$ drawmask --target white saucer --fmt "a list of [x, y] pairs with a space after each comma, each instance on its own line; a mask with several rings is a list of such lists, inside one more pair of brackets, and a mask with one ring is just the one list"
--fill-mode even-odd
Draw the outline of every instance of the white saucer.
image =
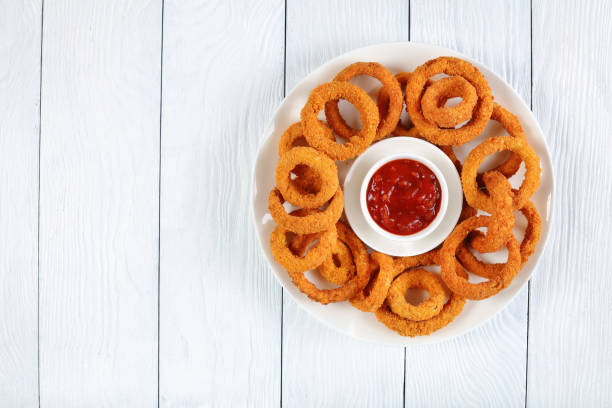
[[[345, 213], [352, 228], [362, 241], [375, 250], [394, 256], [409, 256], [421, 254], [434, 248], [444, 241], [456, 225], [462, 209], [463, 195], [460, 178], [451, 160], [436, 146], [426, 141], [410, 137], [392, 137], [374, 144], [370, 147], [355, 160], [346, 176], [344, 183], [345, 205]], [[449, 198], [448, 207], [443, 219], [435, 230], [421, 239], [409, 242], [402, 242], [385, 237], [375, 231], [368, 223], [363, 214], [360, 203], [360, 190], [364, 178], [373, 165], [383, 158], [396, 153], [410, 153], [421, 156], [429, 160], [440, 169], [447, 183]]]

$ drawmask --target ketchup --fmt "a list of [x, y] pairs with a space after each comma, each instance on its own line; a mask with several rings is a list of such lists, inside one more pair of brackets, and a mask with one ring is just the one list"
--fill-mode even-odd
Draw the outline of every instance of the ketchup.
[[406, 236], [419, 232], [428, 226], [436, 216], [440, 208], [441, 196], [441, 190], [439, 182], [434, 173], [425, 164], [409, 159], [398, 159], [389, 162], [380, 167], [371, 177], [366, 193], [367, 208], [373, 220], [383, 229], [393, 234]]

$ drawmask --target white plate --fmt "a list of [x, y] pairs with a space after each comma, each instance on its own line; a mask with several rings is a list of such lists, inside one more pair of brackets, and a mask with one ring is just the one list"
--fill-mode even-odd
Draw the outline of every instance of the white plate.
[[[419, 139], [408, 137], [393, 137], [381, 141], [372, 145], [355, 160], [345, 178], [344, 183], [345, 213], [352, 228], [362, 241], [374, 250], [395, 256], [410, 256], [424, 253], [438, 246], [452, 231], [456, 225], [460, 215], [463, 203], [463, 193], [459, 176], [453, 163], [439, 148], [428, 142]], [[433, 231], [423, 238], [409, 242], [404, 242], [387, 238], [373, 229], [367, 221], [363, 213], [360, 201], [362, 183], [368, 172], [380, 159], [391, 156], [395, 153], [408, 153], [423, 157], [433, 163], [441, 172], [448, 187], [449, 200], [447, 209], [441, 222]]]
[[[455, 51], [440, 47], [415, 43], [391, 43], [365, 47], [351, 51], [335, 58], [313, 71], [292, 90], [278, 108], [265, 132], [255, 163], [252, 192], [253, 218], [261, 246], [274, 274], [284, 288], [300, 306], [326, 325], [355, 338], [386, 344], [407, 345], [434, 343], [447, 340], [463, 334], [481, 325], [503, 309], [516, 296], [532, 274], [545, 247], [553, 213], [553, 195], [554, 187], [553, 170], [544, 135], [531, 111], [518, 94], [504, 81], [485, 66]], [[497, 295], [482, 301], [468, 301], [460, 315], [446, 327], [428, 336], [410, 338], [402, 337], [379, 322], [372, 313], [364, 313], [354, 308], [346, 301], [325, 306], [310, 300], [295, 287], [287, 273], [274, 259], [270, 251], [269, 238], [275, 225], [267, 209], [268, 194], [275, 184], [274, 173], [278, 157], [278, 142], [283, 131], [293, 123], [299, 120], [301, 109], [306, 102], [311, 90], [321, 83], [328, 82], [344, 67], [356, 61], [377, 61], [395, 73], [414, 70], [418, 66], [428, 60], [441, 56], [454, 56], [470, 61], [485, 75], [491, 87], [496, 101], [517, 116], [521, 122], [529, 143], [540, 157], [542, 170], [541, 186], [531, 199], [537, 208], [542, 219], [541, 239], [533, 255], [519, 273], [510, 286]], [[456, 150], [457, 155], [462, 161], [468, 152], [485, 137], [502, 131], [500, 126], [491, 121], [485, 130], [484, 135]], [[360, 77], [354, 82], [369, 92], [379, 86], [376, 81]], [[517, 215], [516, 236], [521, 239], [525, 224], [523, 216]], [[340, 107], [349, 124], [355, 123], [356, 117], [344, 106]], [[487, 261], [503, 261], [505, 255], [496, 253], [482, 257]], [[339, 174], [342, 182], [351, 163], [339, 165]], [[515, 187], [521, 183], [523, 168], [510, 180]]]

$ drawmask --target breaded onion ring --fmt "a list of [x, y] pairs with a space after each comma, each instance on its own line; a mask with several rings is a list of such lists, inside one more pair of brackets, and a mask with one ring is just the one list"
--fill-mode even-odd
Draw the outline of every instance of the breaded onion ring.
[[[447, 292], [440, 277], [436, 274], [422, 269], [415, 269], [401, 274], [395, 279], [391, 285], [386, 299], [389, 307], [396, 315], [415, 321], [420, 321], [429, 319], [440, 313], [445, 303]], [[426, 290], [429, 294], [429, 298], [417, 305], [413, 305], [406, 300], [406, 293], [409, 288], [418, 288]]]
[[438, 258], [439, 256], [439, 249], [434, 249], [422, 254], [411, 256], [402, 257], [398, 257], [394, 259], [394, 267], [397, 272], [396, 276], [401, 273], [409, 269], [422, 266], [436, 265], [439, 264]]
[[477, 210], [469, 206], [464, 197], [463, 201], [462, 212], [461, 210], [460, 216], [458, 221], [459, 223], [469, 218], [473, 217], [477, 215]]
[[[379, 93], [384, 89], [388, 101], [383, 115], [379, 110], [380, 121], [378, 125], [374, 141], [377, 141], [389, 135], [395, 128], [400, 119], [403, 106], [403, 97], [401, 88], [399, 82], [388, 69], [378, 63], [372, 62], [357, 62], [348, 66], [336, 75], [333, 81], [342, 81], [347, 82], [356, 76], [365, 75], [373, 77], [379, 80], [383, 85]], [[325, 103], [325, 113], [327, 122], [332, 129], [339, 135], [345, 139], [349, 139], [357, 135], [359, 131], [349, 127], [341, 116], [338, 106], [338, 100], [333, 100]]]
[[290, 231], [302, 234], [309, 234], [324, 231], [335, 225], [341, 216], [343, 211], [344, 201], [342, 189], [339, 187], [325, 210], [304, 216], [296, 216], [287, 213], [283, 205], [284, 200], [277, 188], [271, 191], [269, 197], [268, 209], [275, 222]]
[[[460, 277], [457, 273], [457, 263], [455, 255], [459, 247], [469, 232], [480, 227], [488, 227], [490, 223], [490, 217], [477, 216], [468, 219], [459, 224], [453, 231], [445, 241], [440, 254], [441, 272], [441, 276], [447, 286], [455, 293], [457, 293], [469, 299], [478, 300], [487, 298], [496, 294], [508, 286], [517, 274], [521, 264], [521, 257], [519, 245], [512, 234], [507, 242], [508, 254], [508, 258], [506, 263], [497, 275], [490, 277], [488, 281], [477, 283], [471, 283], [465, 278]], [[471, 269], [464, 264], [469, 270]]]
[[[301, 112], [302, 127], [308, 144], [321, 151], [334, 160], [345, 160], [355, 157], [360, 154], [371, 144], [375, 137], [379, 120], [379, 115], [375, 104], [364, 90], [348, 82], [335, 81], [318, 86], [312, 91], [306, 104]], [[345, 99], [355, 106], [359, 112], [362, 128], [343, 145], [330, 140], [325, 136], [329, 128], [318, 120], [318, 114], [324, 107], [327, 102], [340, 99]]]
[[[400, 111], [400, 117], [395, 128], [390, 132], [395, 136], [410, 136], [409, 132], [413, 125], [408, 126], [404, 126], [401, 121], [401, 113], [404, 107], [404, 91], [410, 75], [410, 72], [402, 72], [395, 75], [395, 77], [399, 84], [402, 91], [402, 108]], [[384, 86], [379, 91], [377, 97], [377, 105], [380, 117], [386, 117], [389, 107], [389, 96]]]
[[387, 255], [376, 252], [370, 255], [371, 276], [370, 281], [364, 290], [351, 299], [351, 304], [355, 307], [365, 312], [373, 312], [382, 306], [392, 282], [395, 277], [406, 270], [412, 268], [422, 266], [432, 265], [437, 263], [437, 250], [433, 250], [423, 254], [413, 256], [401, 257], [393, 259]]
[[[369, 281], [370, 273], [367, 250], [364, 245], [350, 228], [349, 226], [341, 222], [336, 223], [337, 237], [350, 248], [356, 268], [356, 275], [343, 285], [334, 289], [319, 289], [307, 279], [303, 272], [294, 271], [288, 270], [289, 274], [297, 288], [305, 294], [311, 299], [319, 302], [325, 304], [347, 300], [351, 298], [365, 287]], [[334, 243], [330, 243], [330, 249], [326, 256], [319, 264], [323, 262], [325, 258], [329, 256]], [[312, 249], [305, 255], [308, 256], [313, 249]]]
[[[300, 192], [307, 193], [315, 193], [319, 191], [321, 186], [321, 180], [318, 174], [307, 166], [305, 165], [297, 165], [292, 172], [297, 178], [291, 180], [290, 182], [295, 185]], [[302, 132], [301, 122], [296, 122], [288, 128], [285, 131], [281, 136], [279, 143], [279, 155], [283, 154], [294, 147], [301, 146], [309, 146]], [[335, 138], [331, 129], [327, 128], [328, 132], [324, 135], [329, 139], [335, 142]]]
[[[526, 137], [520, 122], [517, 117], [498, 104], [494, 102], [494, 108], [491, 116], [491, 120], [497, 121], [506, 131], [511, 137], [526, 140]], [[518, 170], [522, 161], [521, 157], [517, 153], [511, 152], [510, 156], [504, 162], [492, 169], [501, 173], [507, 178], [512, 177]]]
[[[445, 288], [445, 294], [448, 299], [446, 303], [439, 314], [427, 320], [419, 321], [413, 321], [397, 315], [390, 310], [386, 302], [376, 312], [377, 319], [387, 327], [403, 336], [408, 336], [412, 337], [417, 336], [428, 335], [448, 325], [463, 309], [465, 302], [465, 298], [459, 294], [453, 293]], [[468, 275], [459, 264], [457, 271], [463, 278], [467, 279]]]
[[[295, 234], [289, 241], [288, 247], [293, 254], [299, 257], [303, 257], [305, 255], [308, 248], [311, 244], [321, 237], [322, 232], [317, 233], [309, 234]], [[292, 213], [293, 216], [296, 212], [314, 211], [312, 210], [300, 209], [293, 212]]]
[[[490, 118], [493, 108], [493, 97], [489, 86], [485, 78], [478, 69], [468, 62], [452, 57], [440, 57], [429, 61], [417, 68], [411, 75], [407, 85], [405, 99], [408, 112], [412, 121], [421, 134], [429, 141], [438, 145], [460, 145], [468, 142], [481, 134]], [[452, 76], [460, 76], [467, 80], [475, 89], [478, 99], [470, 121], [460, 128], [443, 129], [428, 121], [423, 114], [421, 104], [422, 95], [428, 79], [433, 76], [442, 73]]]
[[[306, 140], [302, 129], [301, 122], [296, 122], [289, 127], [285, 131], [281, 136], [279, 143], [279, 156], [285, 153], [295, 147], [303, 146], [307, 147], [309, 146]], [[325, 137], [331, 141], [335, 141], [335, 138], [331, 129], [327, 128], [327, 132], [325, 133]], [[325, 122], [318, 121], [322, 124]]]
[[495, 212], [492, 213], [486, 235], [479, 231], [472, 231], [468, 236], [468, 240], [473, 248], [481, 253], [494, 252], [498, 250], [504, 246], [512, 232], [515, 222], [514, 213], [512, 207], [512, 188], [509, 182], [503, 174], [497, 171], [491, 171], [484, 173], [483, 178], [485, 185], [494, 204]]
[[356, 270], [352, 255], [349, 248], [345, 243], [338, 239], [333, 249], [331, 254], [322, 264], [317, 267], [317, 270], [321, 275], [325, 279], [329, 282], [336, 285], [343, 285], [354, 276]]
[[519, 189], [513, 196], [513, 209], [516, 210], [522, 208], [537, 189], [540, 183], [540, 176], [541, 170], [538, 156], [528, 144], [525, 140], [511, 137], [494, 137], [485, 140], [471, 151], [468, 155], [463, 165], [461, 176], [462, 185], [466, 199], [469, 205], [475, 208], [483, 210], [491, 214], [496, 211], [495, 204], [490, 196], [479, 190], [476, 178], [478, 168], [485, 158], [496, 152], [507, 150], [517, 153], [526, 164], [526, 170], [525, 177]]
[[385, 299], [389, 288], [393, 280], [398, 273], [394, 267], [393, 259], [387, 255], [379, 252], [370, 253], [370, 266], [371, 278], [367, 286], [350, 299], [350, 303], [356, 308], [365, 312], [373, 312], [381, 306]]
[[322, 182], [318, 174], [306, 165], [298, 165], [290, 172], [296, 177], [292, 179], [291, 178], [290, 183], [294, 185], [299, 192], [303, 194], [316, 194], [320, 190]]
[[[535, 247], [540, 238], [541, 226], [541, 220], [535, 206], [529, 201], [527, 205], [520, 210], [526, 218], [528, 222], [523, 239], [520, 244], [521, 268], [535, 251]], [[499, 275], [505, 264], [487, 264], [476, 258], [468, 248], [464, 242], [458, 247], [457, 256], [463, 265], [473, 273], [486, 278]]]
[[[460, 76], [452, 76], [443, 78], [435, 82], [430, 86], [426, 88], [421, 101], [421, 107], [423, 115], [427, 120], [441, 128], [453, 128], [467, 121], [471, 118], [478, 99], [475, 88], [466, 80]], [[460, 96], [462, 100], [458, 105], [450, 107], [444, 106], [448, 100]]]
[[[336, 193], [339, 184], [337, 172], [337, 168], [334, 161], [311, 147], [295, 147], [281, 155], [278, 162], [276, 170], [276, 184], [284, 199], [296, 206], [306, 208], [316, 208], [321, 206], [331, 198]], [[308, 193], [298, 190], [296, 186], [292, 184], [290, 174], [294, 168], [299, 165], [306, 165], [318, 174], [321, 180], [321, 188], [315, 193]]]
[[[313, 269], [320, 265], [330, 254], [335, 242], [337, 235], [335, 225], [318, 236], [319, 242], [304, 255], [297, 253], [296, 248], [291, 248], [290, 243], [287, 238], [289, 231], [278, 225], [271, 234], [270, 241], [271, 251], [275, 260], [285, 268], [290, 273], [302, 273], [308, 270]], [[290, 213], [293, 215], [309, 215], [320, 210], [309, 210], [301, 209]]]
[[525, 264], [534, 252], [541, 235], [541, 219], [535, 205], [529, 200], [524, 207], [520, 209], [521, 213], [524, 215], [528, 222], [523, 239], [521, 242], [520, 249], [522, 261], [522, 265], [521, 266]]

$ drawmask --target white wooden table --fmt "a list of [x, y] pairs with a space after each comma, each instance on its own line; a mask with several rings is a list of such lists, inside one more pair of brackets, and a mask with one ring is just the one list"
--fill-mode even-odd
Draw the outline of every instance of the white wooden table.
[[[612, 3], [591, 1], [338, 1], [262, 0], [258, 1], [116, 0], [0, 0], [0, 405], [9, 407], [176, 406], [338, 407], [447, 406], [517, 407], [612, 406], [612, 258], [610, 249], [612, 178]], [[556, 218], [547, 249], [528, 288], [502, 313], [478, 330], [448, 343], [403, 349], [368, 344], [340, 335], [313, 320], [282, 292], [262, 256], [249, 217], [251, 168], [264, 126], [287, 91], [314, 68], [340, 53], [368, 44], [407, 40], [437, 44], [456, 49], [482, 62], [504, 77], [531, 106], [547, 137], [556, 170]]]

